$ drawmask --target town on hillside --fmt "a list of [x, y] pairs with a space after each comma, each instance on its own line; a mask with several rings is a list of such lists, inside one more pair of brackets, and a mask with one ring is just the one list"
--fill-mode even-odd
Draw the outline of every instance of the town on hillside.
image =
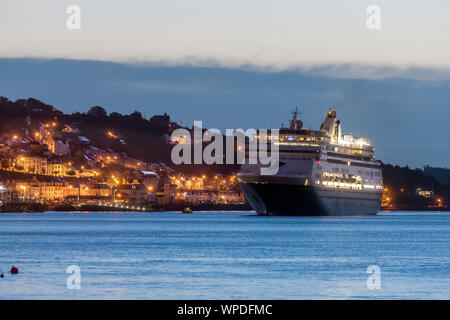
[[[174, 165], [171, 161], [170, 154], [174, 145], [181, 141], [171, 139], [171, 132], [181, 126], [171, 120], [167, 113], [147, 118], [137, 111], [127, 115], [114, 112], [108, 114], [104, 108], [96, 105], [84, 113], [65, 114], [54, 107], [32, 98], [13, 101], [0, 96], [0, 211], [84, 210], [116, 210], [120, 211], [181, 210], [187, 207], [209, 210], [249, 209], [236, 177], [240, 165]], [[384, 190], [382, 210], [442, 210], [446, 208], [450, 194], [450, 169], [426, 166], [422, 169], [411, 169], [382, 163]]]
[[161, 208], [180, 208], [187, 206], [219, 207], [233, 205], [245, 205], [244, 197], [237, 184], [235, 172], [210, 169], [202, 171], [198, 169], [187, 173], [170, 165], [170, 150], [174, 143], [170, 138], [170, 132], [179, 126], [171, 120], [168, 114], [152, 116], [149, 120], [145, 120], [140, 113], [123, 116], [119, 114], [107, 115], [105, 110], [98, 106], [91, 108], [87, 114], [65, 115], [53, 107], [34, 99], [11, 101], [5, 98], [0, 98], [0, 111], [2, 115], [0, 122], [0, 202], [21, 211], [24, 205], [35, 209], [37, 204], [48, 209], [66, 209], [90, 206], [89, 208], [144, 211]]

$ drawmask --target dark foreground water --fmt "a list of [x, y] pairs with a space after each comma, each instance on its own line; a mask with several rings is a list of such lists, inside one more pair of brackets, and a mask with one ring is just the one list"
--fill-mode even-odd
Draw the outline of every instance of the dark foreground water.
[[[6, 273], [12, 264], [19, 267], [20, 275], [7, 274], [0, 281], [0, 298], [5, 299], [253, 299], [355, 299], [377, 298], [450, 299], [450, 213], [388, 213], [372, 217], [258, 217], [249, 212], [197, 212], [191, 215], [168, 212], [164, 213], [54, 213], [32, 214], [0, 214], [0, 271]], [[65, 282], [69, 276], [65, 269], [72, 265], [79, 265], [81, 273], [81, 290], [69, 290]], [[381, 288], [370, 290], [367, 285], [367, 267], [377, 265], [381, 271]]]

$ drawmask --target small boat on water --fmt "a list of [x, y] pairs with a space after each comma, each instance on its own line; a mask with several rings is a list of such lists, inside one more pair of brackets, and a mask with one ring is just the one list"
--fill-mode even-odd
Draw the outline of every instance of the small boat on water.
[[191, 208], [187, 207], [183, 209], [182, 212], [182, 213], [187, 214], [192, 214], [193, 212]]

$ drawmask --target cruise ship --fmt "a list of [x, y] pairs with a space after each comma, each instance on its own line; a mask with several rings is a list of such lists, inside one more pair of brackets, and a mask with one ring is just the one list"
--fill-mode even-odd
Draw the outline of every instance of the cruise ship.
[[[308, 216], [363, 215], [375, 215], [380, 209], [383, 187], [381, 163], [375, 159], [375, 150], [368, 138], [342, 134], [340, 121], [335, 110], [329, 109], [319, 130], [304, 129], [302, 121], [297, 119], [299, 112], [295, 109], [289, 128], [280, 128], [278, 137], [271, 137], [269, 132], [266, 139], [277, 139], [271, 142], [279, 146], [279, 171], [273, 175], [261, 175], [261, 164], [249, 164], [248, 157], [249, 151], [247, 147], [245, 160], [238, 175], [238, 182], [252, 208], [260, 215]], [[260, 139], [257, 132], [254, 139]]]

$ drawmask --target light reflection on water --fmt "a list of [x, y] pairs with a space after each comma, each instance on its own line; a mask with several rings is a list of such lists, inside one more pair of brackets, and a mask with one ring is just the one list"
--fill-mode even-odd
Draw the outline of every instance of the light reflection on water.
[[[197, 212], [191, 215], [172, 212], [160, 213], [49, 213], [39, 214], [0, 214], [0, 272], [6, 273], [13, 263], [21, 269], [18, 276], [8, 275], [0, 281], [0, 298], [5, 299], [350, 299], [380, 298], [385, 299], [450, 299], [450, 213], [394, 212], [371, 217], [257, 217], [249, 212]], [[80, 265], [82, 279], [81, 290], [66, 289], [66, 268], [71, 265]], [[367, 276], [366, 270], [369, 265], [378, 265], [381, 269], [381, 290], [369, 290], [366, 285]]]

